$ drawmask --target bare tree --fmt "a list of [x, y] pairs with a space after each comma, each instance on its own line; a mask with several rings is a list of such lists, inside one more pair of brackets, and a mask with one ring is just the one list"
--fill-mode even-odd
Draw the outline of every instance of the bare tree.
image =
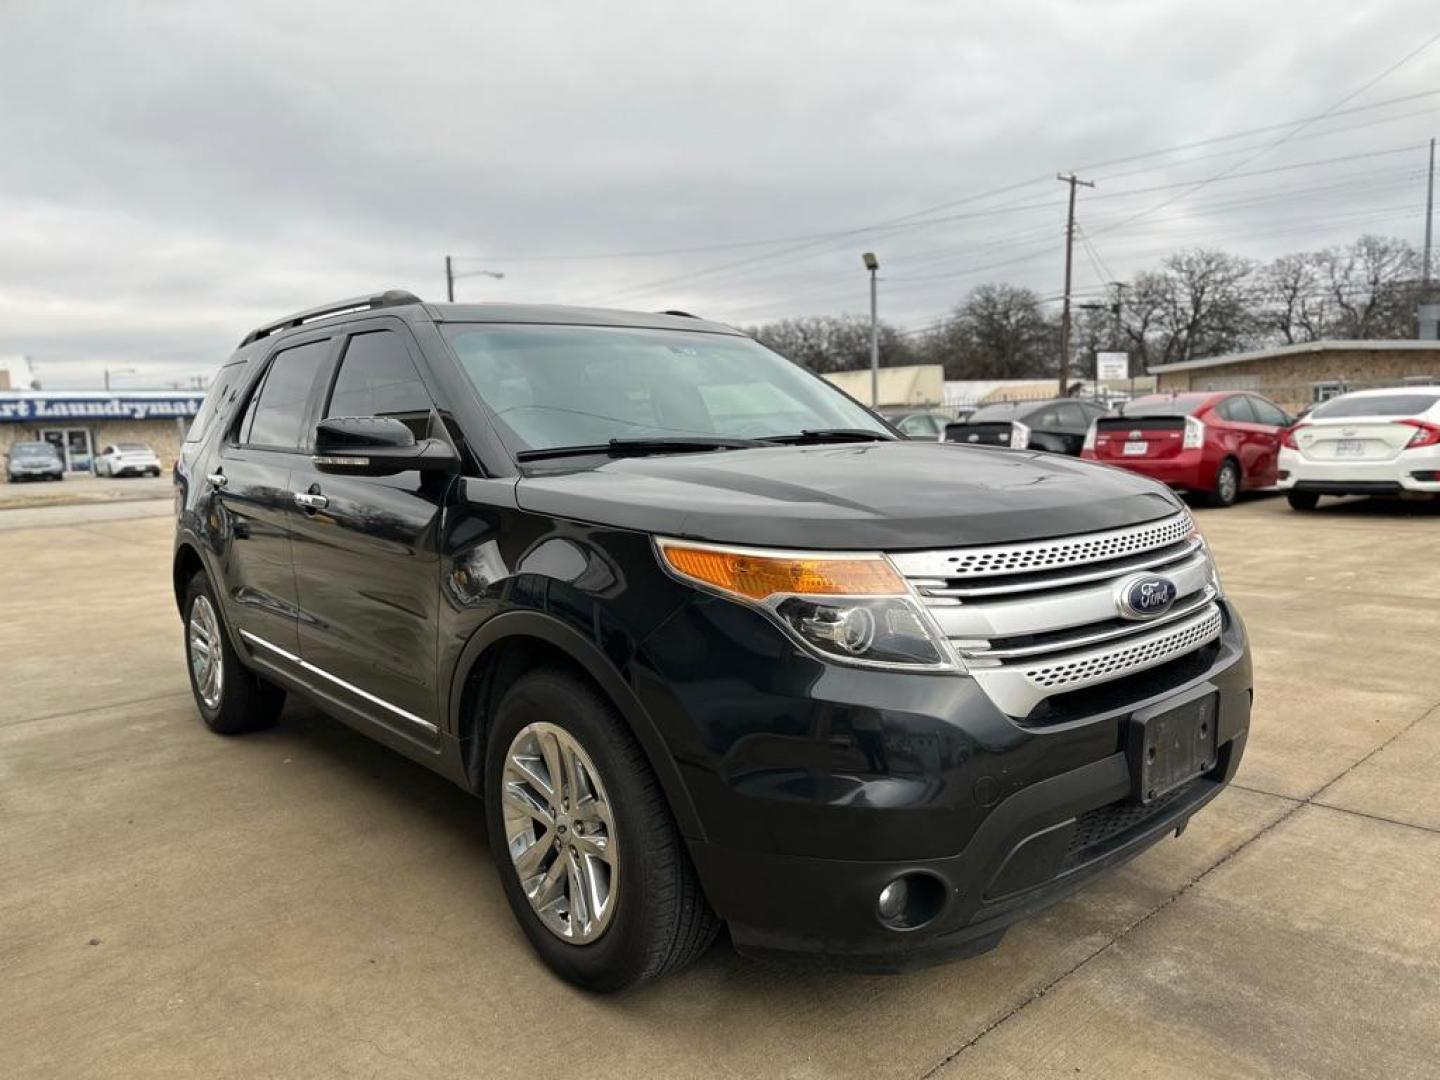
[[1034, 291], [1001, 283], [990, 283], [974, 288], [938, 329], [926, 337], [920, 349], [928, 362], [943, 363], [947, 378], [958, 379], [1039, 377], [1055, 372], [1058, 346], [1058, 329]]
[[1111, 302], [1096, 305], [1079, 305], [1072, 329], [1072, 372], [1084, 378], [1096, 378], [1096, 356], [1098, 352], [1124, 348], [1123, 342], [1115, 340], [1115, 321]]
[[1165, 363], [1221, 354], [1244, 348], [1256, 340], [1257, 323], [1247, 293], [1256, 268], [1253, 261], [1215, 250], [1197, 249], [1175, 253], [1164, 260], [1160, 270], [1137, 275], [1127, 309], [1125, 331], [1146, 365]]
[[1328, 301], [1334, 311], [1333, 323], [1326, 335], [1351, 339], [1396, 338], [1413, 336], [1414, 310], [1420, 273], [1420, 258], [1414, 248], [1404, 240], [1366, 235], [1347, 247], [1330, 249], [1316, 255]]
[[1257, 319], [1264, 334], [1286, 344], [1319, 340], [1327, 334], [1331, 306], [1323, 284], [1321, 263], [1317, 253], [1296, 253], [1279, 257], [1261, 270], [1257, 294]]
[[[763, 325], [747, 331], [763, 344], [793, 361], [818, 373], [824, 373], [865, 368], [870, 364], [870, 323], [868, 317], [853, 315], [813, 316], [789, 319]], [[879, 326], [879, 359], [883, 367], [917, 362], [914, 349], [909, 340], [891, 325], [881, 322]]]

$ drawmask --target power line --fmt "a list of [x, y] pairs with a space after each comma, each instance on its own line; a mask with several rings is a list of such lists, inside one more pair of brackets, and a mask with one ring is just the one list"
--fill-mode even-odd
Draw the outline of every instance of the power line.
[[[870, 225], [746, 240], [662, 248], [563, 254], [559, 253], [460, 255], [457, 259], [489, 259], [497, 262], [544, 261], [582, 261], [658, 257], [744, 249], [844, 237], [906, 221], [985, 198], [1027, 187], [1048, 179], [1046, 174], [942, 203]], [[1095, 172], [1112, 166], [1165, 156], [1193, 149], [1325, 119], [1380, 109], [1393, 105], [1440, 95], [1440, 89], [1403, 95], [1345, 109], [1333, 108], [1322, 113], [1255, 128], [1246, 129], [1080, 166], [1081, 171]], [[1382, 123], [1402, 117], [1380, 118], [1374, 123]], [[1314, 137], [1337, 133], [1327, 131], [1316, 133]], [[1154, 169], [1148, 169], [1122, 175], [1133, 175]]]
[[[618, 292], [607, 294], [610, 299], [644, 294], [672, 285], [718, 275], [766, 261], [773, 262], [788, 254], [797, 255], [794, 259], [783, 259], [782, 263], [793, 263], [820, 253], [818, 249], [834, 246], [822, 241], [799, 245], [782, 251], [746, 258], [728, 264], [682, 273], [657, 281], [622, 289]], [[972, 220], [1021, 211], [1053, 208], [1062, 204], [1064, 200], [1046, 200], [1035, 202], [1012, 203], [945, 217], [919, 220], [897, 227], [873, 226], [869, 231], [876, 235], [885, 232], [893, 233], [964, 220]], [[1247, 172], [1237, 172], [1223, 179], [1234, 180], [1286, 172], [1318, 165], [1340, 163], [1413, 151], [1425, 144], [1408, 144], [1404, 146], [1318, 159]], [[1149, 192], [1195, 186], [1193, 180], [1126, 191], [1097, 194], [1094, 199], [1126, 198]], [[1107, 231], [1116, 226], [1108, 225], [1094, 231]]]
[[[1083, 171], [1098, 172], [1112, 166], [1174, 153], [1258, 134], [1262, 134], [1302, 124], [1308, 126], [1313, 122], [1371, 110], [1420, 99], [1440, 95], [1440, 89], [1413, 93], [1346, 109], [1333, 107], [1320, 113], [1283, 122], [1207, 138], [1154, 151], [1149, 151], [1079, 166]], [[1373, 85], [1376, 79], [1351, 95], [1346, 101]], [[1326, 131], [1314, 136], [1337, 133], [1334, 131]], [[1377, 122], [1383, 123], [1393, 118], [1384, 118]], [[1408, 61], [1411, 57], [1406, 57], [1400, 63]], [[1392, 73], [1388, 70], [1381, 77]], [[1352, 127], [1339, 130], [1353, 130]], [[1416, 52], [1422, 51], [1429, 43]]]
[[1338, 101], [1335, 105], [1316, 116], [1303, 121], [1276, 139], [1262, 146], [1252, 154], [1210, 177], [1198, 181], [1190, 188], [1108, 227], [1105, 231], [1121, 228], [1145, 217], [1224, 177], [1288, 141], [1313, 124], [1335, 113], [1355, 98], [1377, 84], [1440, 40], [1439, 31], [1397, 61], [1393, 63], [1367, 82]]

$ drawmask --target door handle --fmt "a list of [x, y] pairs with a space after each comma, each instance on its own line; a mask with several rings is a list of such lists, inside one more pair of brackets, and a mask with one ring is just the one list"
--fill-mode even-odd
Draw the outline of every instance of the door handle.
[[226, 475], [219, 471], [206, 475], [207, 482], [212, 486], [216, 488], [221, 488], [225, 487], [228, 481]]
[[328, 504], [328, 498], [320, 494], [297, 492], [292, 495], [296, 504], [306, 509], [313, 510], [324, 509]]

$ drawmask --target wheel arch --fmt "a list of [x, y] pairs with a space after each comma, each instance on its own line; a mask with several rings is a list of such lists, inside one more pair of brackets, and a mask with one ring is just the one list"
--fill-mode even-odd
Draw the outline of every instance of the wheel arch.
[[196, 572], [205, 570], [204, 563], [197, 548], [188, 541], [182, 541], [175, 550], [172, 563], [172, 585], [177, 607], [183, 615], [184, 602], [187, 585]]
[[703, 840], [704, 829], [678, 767], [651, 717], [623, 675], [592, 641], [556, 618], [534, 611], [510, 611], [491, 618], [473, 634], [463, 650], [451, 680], [447, 718], [458, 743], [468, 785], [476, 792], [482, 791], [484, 737], [488, 721], [505, 688], [526, 671], [548, 664], [567, 667], [596, 687], [619, 713], [638, 742], [663, 789], [682, 836]]

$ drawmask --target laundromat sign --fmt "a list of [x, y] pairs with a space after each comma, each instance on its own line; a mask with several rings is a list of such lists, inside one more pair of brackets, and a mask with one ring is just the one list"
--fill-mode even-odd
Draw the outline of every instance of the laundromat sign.
[[22, 422], [108, 420], [127, 420], [136, 421], [194, 417], [204, 396], [197, 394], [191, 396], [179, 395], [172, 397], [133, 397], [121, 395], [46, 397], [42, 395], [28, 395], [22, 398], [6, 398], [0, 395], [0, 422]]

